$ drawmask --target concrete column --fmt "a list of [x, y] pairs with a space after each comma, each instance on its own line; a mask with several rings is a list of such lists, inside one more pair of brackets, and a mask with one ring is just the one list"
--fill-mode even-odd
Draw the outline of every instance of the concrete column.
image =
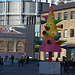
[[45, 52], [41, 51], [40, 52], [40, 60], [45, 60]]
[[14, 48], [13, 52], [16, 52], [16, 42], [17, 44], [16, 39], [14, 39], [14, 46], [13, 50]]
[[58, 57], [58, 52], [54, 52], [54, 59], [56, 62], [56, 58]]
[[7, 45], [8, 41], [4, 41], [4, 48], [5, 46], [4, 51], [7, 52], [7, 48], [8, 46]]
[[24, 40], [22, 41], [24, 46], [23, 47], [24, 51], [23, 49], [23, 52], [26, 52], [26, 40]]
[[21, 12], [22, 14], [21, 7], [21, 0], [20, 1], [20, 26], [21, 24]]

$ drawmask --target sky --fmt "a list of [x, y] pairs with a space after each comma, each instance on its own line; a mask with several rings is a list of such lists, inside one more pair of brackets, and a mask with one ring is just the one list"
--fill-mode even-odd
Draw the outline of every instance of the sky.
[[[21, 1], [19, 0], [6, 0], [8, 1]], [[42, 0], [40, 1], [42, 2], [46, 2], [46, 0]], [[51, 3], [51, 0], [48, 0], [48, 3]], [[5, 0], [0, 0], [1, 1], [3, 1], [4, 3]], [[39, 3], [40, 0], [37, 0]], [[32, 1], [36, 1], [36, 0], [32, 0]], [[54, 1], [56, 0], [52, 0]]]
[[[18, 0], [6, 0], [9, 1], [20, 1]], [[4, 0], [0, 0], [1, 1], [6, 1]]]

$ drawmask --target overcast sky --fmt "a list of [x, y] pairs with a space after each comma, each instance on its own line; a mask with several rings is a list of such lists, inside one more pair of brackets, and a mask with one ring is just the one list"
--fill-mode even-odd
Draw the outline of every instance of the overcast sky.
[[[20, 1], [18, 0], [6, 0], [9, 1]], [[4, 0], [0, 0], [1, 1], [6, 1]]]

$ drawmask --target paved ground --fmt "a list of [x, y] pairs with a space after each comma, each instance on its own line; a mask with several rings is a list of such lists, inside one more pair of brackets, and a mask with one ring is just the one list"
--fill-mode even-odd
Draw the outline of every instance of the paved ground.
[[[6, 63], [5, 61], [3, 68], [3, 70], [1, 70], [0, 75], [9, 75], [7, 74], [12, 75], [39, 75], [38, 71], [39, 69], [38, 65], [37, 64], [33, 64], [25, 65], [24, 66], [23, 68], [21, 64], [19, 68], [18, 65], [19, 64], [14, 64], [14, 66], [11, 65], [11, 63]], [[1, 67], [1, 66], [0, 65], [0, 67]]]
[[[25, 66], [23, 68], [22, 66], [18, 67], [18, 64], [14, 64], [14, 66], [10, 65], [12, 64], [10, 63], [5, 62], [4, 65], [3, 69], [0, 73], [0, 75], [9, 75], [7, 74], [12, 75], [42, 75], [40, 74], [39, 73], [39, 66], [36, 64], [23, 65]], [[73, 69], [72, 69], [68, 72], [62, 75], [75, 75], [75, 68]], [[0, 67], [1, 69], [1, 65]]]

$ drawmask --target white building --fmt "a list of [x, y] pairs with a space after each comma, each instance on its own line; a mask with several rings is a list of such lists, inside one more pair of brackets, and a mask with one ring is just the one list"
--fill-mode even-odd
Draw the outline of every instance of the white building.
[[70, 2], [74, 2], [75, 0], [31, 0], [33, 1], [44, 2], [52, 4], [58, 5], [59, 2], [69, 3]]
[[75, 0], [54, 0], [54, 4], [58, 5], [59, 2], [69, 3], [70, 2], [75, 2]]
[[54, 1], [52, 0], [22, 0], [25, 1], [30, 1], [37, 2], [35, 1], [39, 2], [50, 3], [51, 5], [51, 1]]
[[[75, 2], [75, 0], [38, 0], [38, 1], [50, 3], [51, 5], [51, 3], [57, 5], [58, 5], [59, 2], [69, 3], [70, 2]], [[36, 0], [34, 0], [34, 1], [35, 1]]]

